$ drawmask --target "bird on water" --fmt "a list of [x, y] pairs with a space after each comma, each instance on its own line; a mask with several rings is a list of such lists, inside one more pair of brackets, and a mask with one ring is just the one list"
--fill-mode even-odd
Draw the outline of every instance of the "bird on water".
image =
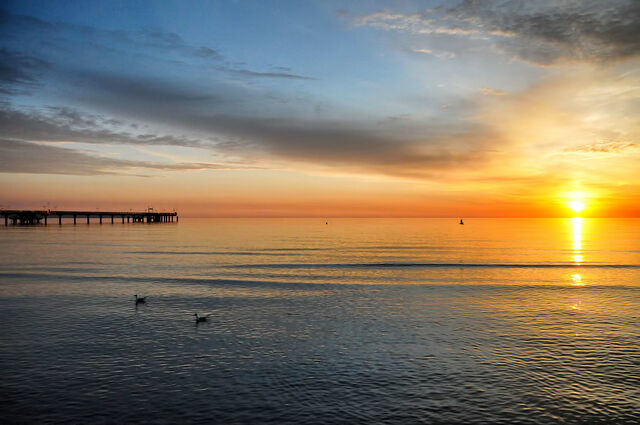
[[138, 297], [137, 293], [135, 296], [135, 304], [137, 305], [142, 303], [146, 303], [146, 296], [144, 297]]
[[207, 322], [208, 318], [208, 316], [198, 316], [198, 314], [196, 313], [194, 314], [195, 318], [195, 322], [198, 323]]

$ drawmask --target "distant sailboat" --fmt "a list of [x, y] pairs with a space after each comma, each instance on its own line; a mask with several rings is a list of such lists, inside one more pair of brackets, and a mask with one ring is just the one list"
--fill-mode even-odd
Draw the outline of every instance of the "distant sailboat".
[[461, 218], [459, 224], [462, 225], [464, 225], [464, 223], [462, 219]]

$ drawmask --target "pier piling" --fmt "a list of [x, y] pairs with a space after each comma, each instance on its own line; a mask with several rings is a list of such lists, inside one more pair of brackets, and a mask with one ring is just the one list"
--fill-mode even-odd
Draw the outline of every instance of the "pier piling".
[[87, 224], [91, 224], [91, 216], [97, 216], [101, 225], [105, 216], [111, 217], [111, 224], [114, 224], [116, 217], [120, 217], [122, 223], [125, 224], [125, 217], [127, 223], [165, 223], [174, 222], [174, 216], [177, 223], [179, 219], [176, 212], [163, 212], [150, 210], [142, 212], [94, 211], [43, 210], [8, 210], [0, 209], [0, 215], [4, 217], [4, 223], [7, 227], [10, 221], [12, 225], [32, 225], [41, 224], [48, 225], [48, 220], [49, 216], [57, 216], [59, 225], [62, 225], [62, 220], [64, 216], [73, 217], [73, 223], [77, 225], [77, 220], [78, 216], [85, 216]]

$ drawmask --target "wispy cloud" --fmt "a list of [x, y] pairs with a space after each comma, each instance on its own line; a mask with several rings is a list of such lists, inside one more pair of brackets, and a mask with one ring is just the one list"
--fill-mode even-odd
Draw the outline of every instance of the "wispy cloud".
[[11, 95], [22, 94], [28, 94], [32, 90], [39, 86], [39, 78], [43, 72], [50, 68], [51, 64], [44, 60], [24, 53], [11, 51], [4, 48], [0, 48], [0, 93]]
[[431, 49], [427, 48], [415, 48], [411, 50], [416, 53], [431, 55], [435, 57], [448, 59], [452, 59], [456, 57], [456, 54], [452, 52], [442, 51], [435, 51]]
[[569, 0], [532, 2], [525, 0], [510, 0], [502, 3], [489, 0], [466, 0], [452, 7], [442, 6], [417, 13], [406, 14], [383, 10], [370, 14], [350, 17], [355, 26], [368, 26], [388, 31], [399, 31], [427, 37], [440, 37], [438, 42], [453, 49], [460, 44], [455, 39], [462, 37], [475, 40], [508, 56], [539, 65], [551, 65], [562, 61], [591, 62], [619, 61], [640, 56], [640, 3], [632, 0], [613, 0], [605, 3], [595, 0], [577, 2]]
[[481, 87], [480, 90], [481, 93], [486, 96], [504, 96], [508, 94], [508, 92], [503, 90], [496, 89], [485, 87]]
[[[155, 111], [157, 120], [168, 120], [175, 127], [187, 127], [212, 136], [208, 139], [198, 139], [162, 134], [149, 134], [110, 130], [111, 120], [97, 115], [82, 114], [67, 108], [50, 108], [45, 112], [9, 110], [0, 110], [0, 136], [17, 146], [17, 142], [76, 142], [81, 143], [150, 146], [171, 146], [206, 149], [230, 156], [243, 156], [249, 161], [257, 157], [279, 159], [356, 172], [363, 172], [410, 177], [432, 177], [445, 170], [473, 166], [486, 156], [486, 144], [497, 139], [487, 136], [488, 129], [477, 126], [462, 130], [443, 126], [424, 129], [422, 138], [412, 139], [392, 136], [379, 131], [366, 122], [263, 118], [246, 116], [183, 114], [172, 117], [164, 110]], [[120, 160], [108, 163], [112, 167], [131, 168], [131, 164]], [[25, 170], [45, 170], [50, 168], [26, 167]], [[75, 166], [69, 166], [70, 174], [77, 174]], [[389, 123], [391, 127], [406, 125], [406, 123]], [[124, 128], [125, 122], [117, 122], [117, 127]], [[199, 169], [199, 166], [190, 168], [185, 166], [180, 169]], [[57, 173], [63, 173], [64, 167], [59, 167]], [[97, 163], [87, 160], [86, 165]]]
[[256, 168], [251, 166], [193, 162], [186, 163], [138, 161], [101, 156], [69, 148], [9, 139], [0, 139], [0, 173], [60, 174], [69, 175], [131, 175], [146, 176], [140, 172], [149, 171], [176, 171], [214, 169], [237, 169]]
[[578, 146], [564, 149], [565, 152], [599, 153], [610, 153], [619, 154], [631, 150], [640, 150], [640, 144], [636, 143], [626, 142], [599, 142], [601, 143], [596, 143]]
[[108, 126], [119, 123], [121, 128], [123, 123], [95, 115], [81, 114], [74, 110], [67, 108], [58, 108], [54, 107], [45, 112], [28, 112], [12, 109], [0, 108], [0, 137], [17, 140], [30, 141], [64, 142], [68, 141], [95, 144], [121, 144], [158, 146], [160, 145], [190, 147], [204, 147], [213, 145], [200, 140], [163, 134], [130, 133], [132, 132], [110, 130]]
[[[12, 14], [0, 8], [0, 35], [4, 40], [4, 55], [20, 55], [19, 51], [27, 49], [32, 50], [42, 49], [42, 45], [24, 46], [24, 40], [30, 38], [38, 40], [46, 39], [52, 50], [68, 54], [69, 43], [77, 43], [79, 39], [85, 44], [91, 45], [91, 50], [111, 55], [126, 56], [122, 53], [129, 52], [151, 54], [156, 51], [167, 60], [175, 60], [171, 55], [180, 58], [187, 58], [204, 61], [203, 65], [209, 65], [211, 70], [248, 78], [277, 78], [307, 80], [314, 80], [316, 78], [293, 73], [289, 67], [285, 67], [288, 71], [280, 71], [256, 70], [237, 67], [237, 62], [230, 59], [219, 50], [213, 47], [194, 44], [186, 41], [178, 34], [158, 28], [147, 28], [135, 31], [119, 30], [107, 30], [101, 28], [63, 23], [49, 22], [29, 16]], [[48, 63], [41, 58], [32, 58], [30, 63], [26, 63], [27, 58], [21, 60], [21, 68], [33, 67], [39, 63], [33, 61], [43, 61], [42, 65]], [[4, 61], [0, 63], [12, 63], [16, 61]], [[0, 74], [4, 71], [0, 68]]]
[[278, 78], [300, 80], [317, 80], [317, 78], [284, 72], [262, 72], [254, 71], [246, 69], [232, 68], [221, 68], [221, 70], [231, 73], [231, 74], [248, 77], [255, 77]]

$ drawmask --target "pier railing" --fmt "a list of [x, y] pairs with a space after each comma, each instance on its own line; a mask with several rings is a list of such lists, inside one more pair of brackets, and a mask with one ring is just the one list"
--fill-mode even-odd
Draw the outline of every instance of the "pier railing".
[[25, 225], [42, 224], [47, 225], [49, 220], [57, 218], [58, 224], [62, 224], [63, 217], [73, 218], [73, 223], [77, 224], [78, 219], [86, 219], [87, 224], [91, 223], [91, 218], [98, 218], [101, 225], [104, 219], [114, 223], [116, 219], [120, 219], [122, 223], [128, 222], [139, 223], [166, 223], [179, 221], [178, 212], [168, 212], [156, 211], [150, 210], [141, 212], [127, 211], [85, 211], [63, 210], [0, 210], [0, 216], [3, 216], [5, 227], [10, 222], [15, 225]]

